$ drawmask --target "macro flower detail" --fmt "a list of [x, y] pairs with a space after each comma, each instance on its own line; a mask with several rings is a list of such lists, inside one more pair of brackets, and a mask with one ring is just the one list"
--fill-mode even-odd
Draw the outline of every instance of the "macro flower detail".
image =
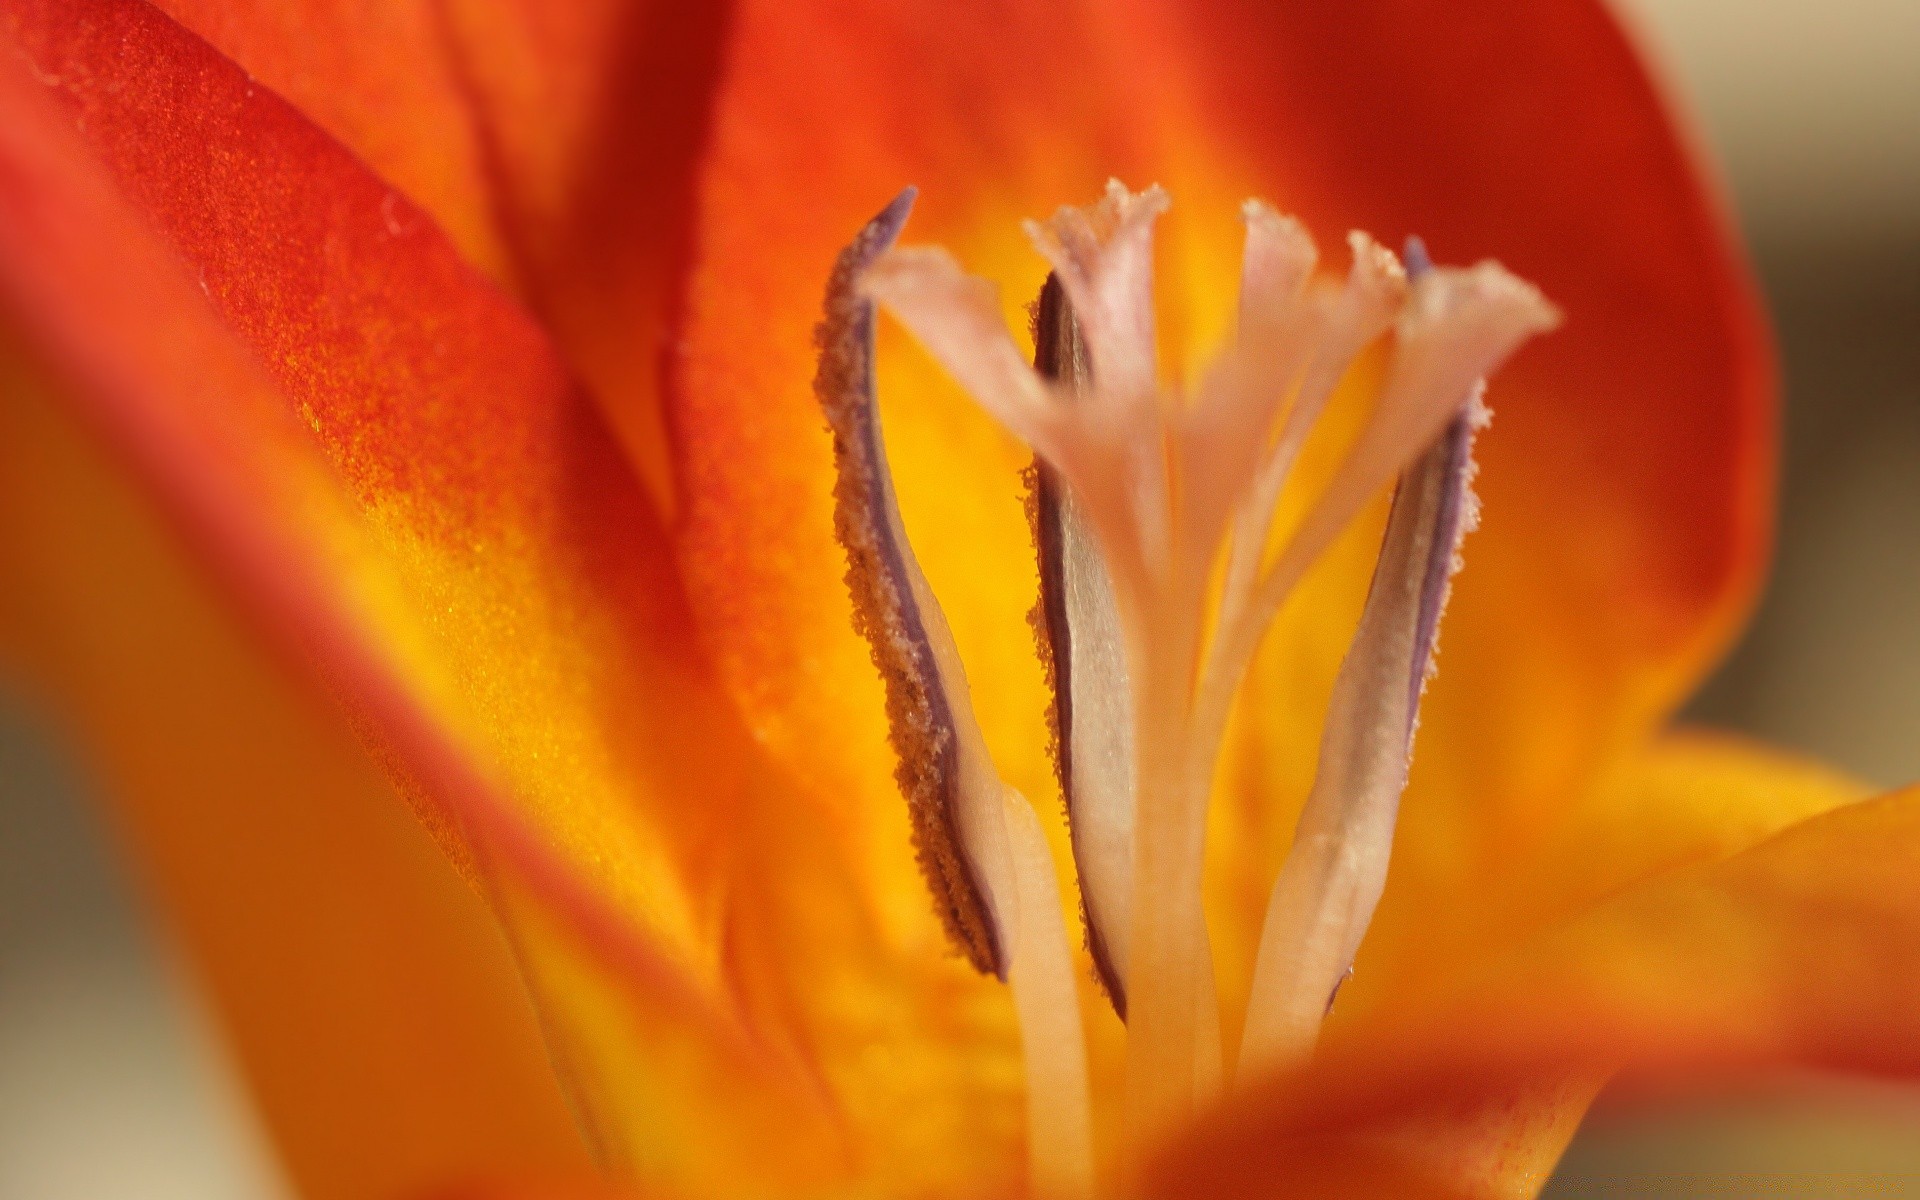
[[[1374, 578], [1327, 717], [1319, 775], [1268, 906], [1241, 1046], [1247, 1070], [1300, 1062], [1356, 951], [1384, 885], [1392, 828], [1461, 536], [1476, 523], [1471, 437], [1487, 420], [1483, 378], [1523, 341], [1559, 319], [1533, 288], [1489, 262], [1469, 271], [1433, 268], [1416, 241], [1413, 278], [1366, 234], [1352, 234], [1353, 263], [1343, 288], [1314, 280], [1318, 249], [1299, 224], [1249, 200], [1234, 339], [1190, 397], [1161, 387], [1155, 345], [1152, 231], [1169, 198], [1157, 187], [1135, 196], [1115, 180], [1099, 203], [1027, 229], [1054, 270], [1034, 307], [1035, 367], [1029, 368], [1004, 327], [992, 285], [964, 276], [944, 250], [891, 248], [915, 197], [911, 188], [880, 214], [842, 255], [828, 293], [816, 390], [835, 433], [837, 520], [859, 627], [885, 680], [899, 780], [914, 812], [919, 858], [951, 935], [977, 968], [1008, 978], [1006, 944], [1021, 944], [1010, 979], [1021, 1016], [1036, 1183], [1044, 1193], [1085, 1193], [1092, 1147], [1081, 1031], [1046, 840], [1024, 797], [999, 779], [984, 745], [953, 638], [905, 534], [887, 467], [874, 385], [872, 299], [899, 316], [986, 409], [1039, 454], [1031, 479], [1041, 593], [1035, 621], [1055, 691], [1055, 750], [1094, 969], [1127, 1027], [1129, 1141], [1144, 1146], [1209, 1101], [1228, 1072], [1200, 903], [1206, 810], [1230, 701], [1266, 628], [1298, 579], [1382, 485], [1400, 477]], [[1391, 329], [1393, 350], [1364, 423], [1327, 486], [1266, 566], [1274, 514], [1295, 456], [1356, 360]]]
[[[127, 845], [207, 994], [294, 1191], [321, 1200], [456, 1194], [511, 1197], [1531, 1196], [1603, 1084], [1619, 1074], [1692, 1088], [1778, 1067], [1920, 1077], [1920, 901], [1911, 887], [1920, 808], [1779, 752], [1670, 724], [1747, 612], [1765, 563], [1774, 436], [1768, 341], [1739, 249], [1631, 43], [1591, 0], [1499, 4], [774, 2], [703, 5], [0, 0], [1, 652], [92, 758]], [[1438, 268], [1365, 239], [1323, 273], [1305, 231], [1356, 228], [1509, 267]], [[1475, 383], [1557, 310], [1566, 323], [1507, 360], [1490, 386], [1499, 421], [1480, 434]], [[907, 180], [923, 187], [903, 248], [904, 201], [861, 235], [860, 222]], [[1113, 177], [1165, 185], [1055, 212]], [[1452, 575], [1472, 486], [1489, 512]], [[1445, 599], [1444, 668], [1425, 685]]]
[[1093, 1189], [1092, 1135], [1084, 1048], [1068, 943], [1059, 908], [1059, 889], [1044, 831], [1024, 796], [1001, 780], [987, 753], [951, 634], [906, 539], [887, 466], [873, 384], [873, 307], [856, 293], [862, 276], [897, 233], [913, 200], [909, 191], [875, 219], [841, 257], [828, 291], [827, 316], [820, 329], [821, 368], [814, 385], [834, 430], [839, 477], [836, 489], [836, 529], [849, 554], [848, 582], [855, 600], [857, 622], [887, 683], [892, 740], [901, 762], [897, 775], [915, 817], [916, 852], [949, 932], [975, 967], [1010, 981], [1019, 1013], [1028, 1087], [1028, 1121], [1033, 1187], [1043, 1195], [1086, 1195]]

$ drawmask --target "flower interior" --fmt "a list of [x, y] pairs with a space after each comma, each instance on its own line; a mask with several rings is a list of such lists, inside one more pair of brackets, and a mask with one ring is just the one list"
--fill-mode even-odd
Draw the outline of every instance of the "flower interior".
[[[874, 385], [875, 303], [903, 323], [988, 413], [1035, 452], [1029, 495], [1041, 584], [1035, 624], [1053, 686], [1056, 757], [1093, 972], [1126, 1026], [1125, 1145], [1146, 1147], [1189, 1118], [1233, 1079], [1304, 1062], [1384, 888], [1396, 817], [1460, 541], [1475, 524], [1473, 438], [1487, 420], [1483, 380], [1521, 343], [1559, 320], [1535, 288], [1496, 265], [1434, 267], [1414, 241], [1405, 260], [1356, 232], [1344, 282], [1319, 278], [1317, 246], [1301, 224], [1259, 201], [1247, 201], [1236, 330], [1192, 388], [1165, 386], [1157, 364], [1153, 232], [1169, 198], [1158, 186], [1136, 194], [1114, 181], [1099, 202], [1026, 227], [1053, 270], [1036, 304], [1032, 363], [1003, 323], [997, 291], [937, 247], [894, 247], [914, 197], [903, 192], [844, 251], [829, 285], [816, 389], [835, 436], [837, 533], [847, 552], [855, 621], [884, 679], [898, 781], [912, 811], [918, 857], [944, 923], [963, 955], [1011, 985], [1027, 1068], [1030, 1171], [1037, 1194], [1083, 1196], [1093, 1189], [1092, 1117], [1072, 943], [1049, 843], [1029, 801], [1001, 779], [986, 749], [954, 641], [905, 535], [887, 462]], [[1206, 820], [1217, 760], [1234, 699], [1268, 628], [1311, 566], [1389, 483], [1396, 487], [1371, 585], [1327, 710], [1314, 783], [1269, 899], [1237, 1063], [1223, 1063], [1220, 1010], [1201, 900]], [[1278, 537], [1273, 518], [1303, 444], [1359, 356], [1384, 339], [1388, 356], [1363, 426], [1298, 523]]]

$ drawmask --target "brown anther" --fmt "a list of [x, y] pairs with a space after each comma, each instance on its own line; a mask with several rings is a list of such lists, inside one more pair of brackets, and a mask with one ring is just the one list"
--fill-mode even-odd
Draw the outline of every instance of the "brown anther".
[[964, 853], [957, 818], [961, 770], [955, 715], [920, 598], [919, 571], [901, 525], [880, 426], [874, 375], [874, 303], [857, 293], [857, 282], [870, 264], [892, 246], [911, 209], [915, 193], [910, 187], [880, 212], [839, 256], [827, 285], [823, 318], [814, 333], [819, 362], [813, 388], [832, 432], [836, 470], [834, 527], [849, 560], [845, 578], [853, 603], [854, 628], [865, 638], [884, 683], [891, 744], [897, 756], [896, 780], [909, 805], [917, 857], [948, 933], [976, 969], [1005, 978], [1005, 965], [983, 885]]
[[[1049, 714], [1050, 752], [1065, 807], [1076, 865], [1084, 865], [1083, 822], [1077, 821], [1073, 739], [1074, 709], [1073, 633], [1068, 600], [1068, 503], [1066, 483], [1055, 468], [1036, 455], [1025, 476], [1028, 485], [1027, 508], [1038, 561], [1039, 594], [1029, 619], [1053, 701]], [[1033, 306], [1034, 367], [1042, 377], [1066, 384], [1075, 391], [1091, 387], [1093, 367], [1059, 277], [1050, 272]], [[1096, 918], [1088, 871], [1079, 871], [1082, 921], [1097, 980], [1122, 1021], [1126, 1014], [1125, 983], [1109, 947], [1103, 921]]]

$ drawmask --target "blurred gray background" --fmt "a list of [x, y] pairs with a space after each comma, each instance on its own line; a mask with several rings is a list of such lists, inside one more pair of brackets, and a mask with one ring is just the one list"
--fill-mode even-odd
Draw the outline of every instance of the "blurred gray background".
[[[1920, 0], [1629, 0], [1628, 10], [1695, 109], [1724, 166], [1778, 322], [1787, 371], [1788, 425], [1777, 573], [1751, 634], [1694, 706], [1694, 715], [1820, 755], [1882, 784], [1920, 779], [1920, 337]], [[287, 1194], [190, 985], [149, 930], [104, 840], [73, 758], [21, 703], [0, 694], [0, 1200], [278, 1200]], [[1920, 1096], [1815, 1082], [1631, 1119], [1599, 1109], [1548, 1190], [1553, 1197], [1920, 1197]]]

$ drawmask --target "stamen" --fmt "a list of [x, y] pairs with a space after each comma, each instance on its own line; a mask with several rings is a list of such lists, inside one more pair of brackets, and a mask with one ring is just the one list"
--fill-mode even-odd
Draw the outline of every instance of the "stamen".
[[[1552, 326], [1558, 316], [1533, 288], [1490, 262], [1467, 270], [1429, 268], [1422, 250], [1409, 250], [1418, 278], [1364, 234], [1352, 235], [1353, 263], [1342, 288], [1314, 282], [1317, 253], [1303, 227], [1262, 204], [1248, 202], [1237, 336], [1191, 394], [1159, 385], [1152, 297], [1152, 232], [1168, 200], [1157, 187], [1135, 196], [1114, 182], [1100, 203], [1027, 228], [1054, 270], [1035, 313], [1036, 370], [1019, 359], [990, 284], [967, 278], [942, 250], [891, 251], [872, 263], [861, 287], [891, 310], [983, 405], [1037, 454], [1030, 487], [1042, 590], [1035, 623], [1053, 687], [1057, 759], [1095, 970], [1127, 1024], [1127, 1142], [1144, 1147], [1204, 1102], [1221, 1080], [1219, 1010], [1201, 896], [1208, 794], [1231, 702], [1270, 622], [1306, 571], [1393, 478], [1400, 478], [1376, 576], [1329, 712], [1318, 775], [1264, 929], [1243, 1053], [1254, 1064], [1294, 1059], [1310, 1050], [1333, 990], [1348, 969], [1380, 895], [1416, 717], [1461, 532], [1472, 523], [1470, 436], [1483, 419], [1477, 383], [1526, 337]], [[1355, 359], [1391, 328], [1394, 350], [1370, 414], [1329, 482], [1266, 566], [1273, 514], [1302, 445]], [[1004, 929], [1003, 893], [989, 867], [985, 890]], [[935, 658], [943, 679], [959, 670], [944, 649]]]
[[1463, 535], [1477, 524], [1477, 506], [1471, 491], [1473, 434], [1487, 419], [1477, 393], [1440, 439], [1401, 478], [1357, 633], [1336, 682], [1323, 732], [1318, 772], [1282, 871], [1273, 888], [1262, 934], [1242, 1047], [1243, 1070], [1299, 1061], [1310, 1053], [1332, 996], [1349, 969], [1384, 887], [1399, 801], [1407, 778], [1420, 695], [1431, 673], [1438, 629]]
[[[1133, 703], [1120, 610], [1092, 528], [1057, 470], [1037, 455], [1031, 471], [1031, 506], [1040, 565], [1040, 596], [1035, 618], [1041, 653], [1054, 689], [1055, 756], [1080, 880], [1088, 947], [1098, 979], [1123, 1021], [1127, 1015], [1126, 984], [1132, 921], [1137, 757], [1134, 752]], [[1058, 275], [1050, 276], [1034, 308], [1035, 369], [1044, 377], [1062, 382], [1060, 393], [1078, 404], [1094, 401], [1092, 362]], [[1222, 1072], [1217, 997], [1210, 965], [1194, 988], [1194, 1095], [1207, 1098], [1220, 1090]], [[1204, 930], [1198, 944], [1206, 953]]]
[[908, 190], [887, 207], [841, 255], [827, 289], [826, 315], [815, 335], [820, 361], [813, 387], [834, 434], [836, 469], [836, 534], [848, 553], [847, 583], [854, 602], [854, 624], [868, 644], [886, 686], [890, 734], [897, 757], [896, 780], [909, 803], [919, 860], [949, 933], [977, 969], [1005, 978], [1001, 943], [977, 870], [961, 844], [962, 807], [997, 801], [997, 788], [980, 793], [980, 743], [962, 726], [971, 716], [963, 695], [956, 706], [950, 685], [963, 681], [939, 607], [929, 594], [899, 520], [875, 398], [873, 375], [873, 305], [854, 294], [853, 283], [870, 262], [891, 245], [910, 212], [915, 192]]
[[861, 231], [835, 264], [816, 341], [821, 355], [814, 389], [834, 434], [836, 533], [846, 549], [855, 627], [865, 637], [885, 684], [891, 739], [899, 760], [896, 776], [912, 813], [919, 860], [951, 937], [976, 967], [1005, 979], [1012, 989], [1027, 1070], [1030, 1171], [1036, 1195], [1079, 1199], [1092, 1191], [1091, 1116], [1085, 1046], [1058, 881], [1044, 831], [1026, 799], [1001, 780], [988, 755], [952, 635], [905, 536], [886, 460], [874, 382], [874, 308], [855, 288], [860, 277], [897, 237], [915, 196], [909, 188]]
[[[1057, 470], [1038, 455], [1032, 469], [1035, 534], [1040, 560], [1039, 630], [1042, 656], [1050, 669], [1055, 696], [1056, 760], [1080, 878], [1088, 945], [1099, 981], [1123, 1020], [1127, 1017], [1126, 985], [1136, 885], [1134, 879], [1135, 842], [1142, 832], [1135, 813], [1138, 761], [1124, 626], [1112, 583], [1091, 526]], [[1042, 376], [1062, 382], [1059, 394], [1076, 404], [1095, 403], [1093, 364], [1058, 275], [1050, 277], [1035, 306], [1035, 368]], [[1222, 1076], [1217, 997], [1203, 927], [1193, 942], [1207, 967], [1193, 983], [1192, 1095], [1202, 1098], [1218, 1093]]]
[[1185, 413], [1158, 388], [1152, 293], [1152, 229], [1168, 200], [1157, 187], [1134, 197], [1116, 183], [1091, 210], [1062, 209], [1046, 226], [1028, 226], [1031, 239], [1052, 264], [1085, 341], [1092, 369], [1092, 390], [1066, 407], [1062, 427], [1073, 443], [1065, 456], [1053, 460], [1086, 510], [1111, 573], [1124, 641], [1134, 718], [1135, 806], [1129, 846], [1134, 888], [1126, 906], [1127, 1111], [1134, 1142], [1143, 1143], [1180, 1121], [1220, 1078], [1217, 1000], [1199, 890], [1204, 854], [1205, 798], [1185, 787], [1186, 728], [1191, 682], [1204, 624], [1200, 605], [1211, 548], [1193, 534], [1190, 508], [1180, 503], [1191, 481], [1168, 476], [1190, 459], [1180, 453], [1187, 441], [1205, 442], [1210, 425], [1198, 421], [1192, 440], [1178, 437]]
[[1027, 236], [1053, 267], [1099, 383], [1070, 407], [1072, 435], [1059, 450], [1075, 462], [1034, 443], [1035, 450], [1057, 463], [1070, 478], [1096, 529], [1102, 529], [1112, 569], [1132, 578], [1117, 580], [1123, 591], [1144, 587], [1146, 576], [1166, 569], [1172, 538], [1163, 442], [1158, 435], [1159, 400], [1153, 283], [1152, 231], [1171, 201], [1157, 186], [1135, 196], [1112, 180], [1102, 201], [1086, 210], [1063, 206], [1047, 223], [1027, 222]]
[[[1122, 632], [1113, 587], [1092, 529], [1057, 469], [1036, 455], [1030, 474], [1030, 505], [1041, 586], [1033, 621], [1042, 659], [1052, 678], [1055, 769], [1066, 808], [1074, 860], [1079, 878], [1087, 945], [1099, 982], [1123, 1021], [1126, 1014], [1125, 975], [1133, 880], [1132, 853], [1135, 795], [1132, 707]], [[1092, 391], [1091, 362], [1057, 275], [1049, 277], [1036, 304], [1034, 318], [1035, 367], [1042, 377], [1056, 381], [1079, 402]]]

